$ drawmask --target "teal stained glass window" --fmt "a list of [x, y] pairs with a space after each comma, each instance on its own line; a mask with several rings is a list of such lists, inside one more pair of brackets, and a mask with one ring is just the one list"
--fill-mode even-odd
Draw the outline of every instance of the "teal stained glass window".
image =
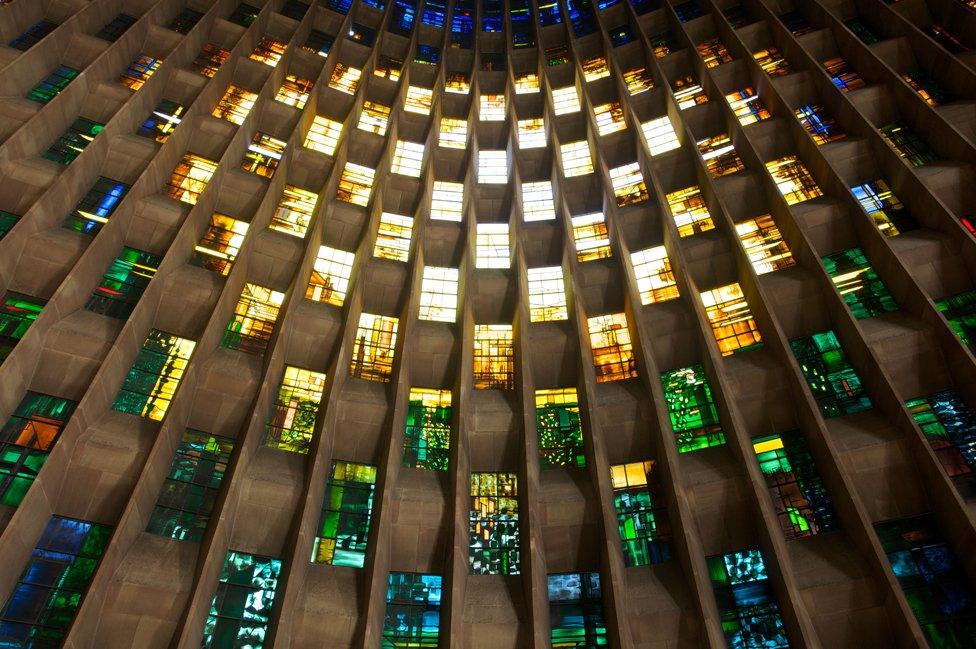
[[318, 533], [313, 545], [311, 562], [358, 568], [363, 568], [365, 561], [368, 538], [373, 511], [377, 470], [375, 466], [335, 460], [332, 465], [331, 475], [327, 483]]
[[879, 131], [883, 139], [903, 158], [913, 167], [919, 167], [936, 161], [938, 157], [935, 151], [919, 136], [904, 125], [896, 122], [881, 127]]
[[906, 405], [916, 423], [922, 431], [947, 474], [954, 483], [962, 496], [968, 502], [976, 502], [976, 417], [954, 390], [946, 390], [907, 401]]
[[234, 445], [234, 440], [187, 428], [176, 451], [158, 499], [150, 515], [147, 532], [180, 540], [201, 541], [205, 533]]
[[831, 329], [822, 332], [790, 340], [790, 346], [812, 393], [824, 417], [831, 417], [851, 414], [870, 409], [872, 404], [864, 389], [861, 380], [848, 360], [835, 334]]
[[577, 393], [576, 388], [535, 390], [535, 413], [541, 464], [543, 468], [564, 466], [575, 467], [584, 467], [586, 463]]
[[442, 591], [442, 577], [438, 575], [398, 572], [391, 572], [388, 576], [388, 586], [381, 649], [434, 648], [439, 646], [440, 608]]
[[935, 301], [936, 306], [947, 320], [950, 326], [964, 344], [976, 354], [976, 291], [967, 291], [955, 295], [946, 297]]
[[123, 320], [128, 318], [149, 283], [155, 274], [161, 260], [159, 256], [124, 246], [121, 253], [111, 264], [86, 304], [88, 310]]
[[281, 572], [281, 560], [231, 550], [227, 553], [216, 590], [204, 628], [201, 649], [264, 649], [267, 630]]
[[471, 473], [470, 482], [471, 507], [469, 517], [469, 558], [471, 574], [494, 574], [511, 575], [520, 573], [520, 545], [517, 476], [511, 473], [487, 473]]
[[115, 210], [129, 189], [128, 185], [106, 177], [100, 177], [67, 217], [63, 225], [67, 229], [87, 234], [96, 234], [104, 225]]
[[932, 649], [963, 649], [976, 646], [976, 593], [966, 579], [964, 569], [928, 514], [919, 516], [876, 523], [874, 527], [895, 576]]
[[249, 4], [241, 2], [226, 20], [244, 27], [249, 27], [258, 17], [260, 9]]
[[6, 647], [42, 648], [62, 646], [78, 608], [95, 573], [112, 533], [109, 527], [75, 519], [52, 516], [41, 535], [18, 582], [0, 614], [0, 637]]
[[117, 411], [157, 420], [162, 420], [181, 381], [196, 343], [192, 341], [153, 328], [149, 333], [132, 366], [125, 378], [112, 406]]
[[286, 366], [283, 377], [266, 429], [264, 445], [286, 451], [300, 453], [308, 453], [324, 388], [326, 374], [292, 366]]
[[653, 462], [645, 461], [611, 466], [611, 475], [618, 528], [625, 562], [628, 567], [660, 563], [672, 559], [672, 532], [666, 504]]
[[21, 503], [29, 488], [39, 473], [57, 439], [73, 413], [77, 403], [70, 400], [28, 391], [0, 431], [0, 504], [16, 507]]
[[27, 93], [26, 98], [30, 100], [45, 104], [51, 101], [54, 97], [65, 89], [71, 81], [79, 75], [79, 71], [68, 66], [60, 65]]
[[766, 649], [782, 649], [790, 646], [778, 606], [768, 582], [768, 574], [762, 553], [756, 548], [707, 557], [708, 569], [719, 610], [722, 627], [729, 649], [761, 648]]
[[598, 572], [551, 574], [547, 576], [547, 584], [551, 629], [551, 646], [555, 649], [589, 649], [601, 646], [609, 646], [606, 623], [604, 618], [600, 577]]
[[20, 215], [0, 210], [0, 239], [2, 239], [16, 224], [20, 219]]
[[862, 249], [856, 247], [835, 254], [822, 257], [822, 263], [855, 318], [863, 319], [898, 310], [898, 306], [882, 281], [870, 264]]
[[0, 305], [0, 362], [6, 359], [40, 314], [47, 301], [19, 293], [8, 291], [3, 295], [3, 301]]
[[787, 539], [794, 539], [836, 529], [838, 525], [832, 502], [816, 467], [801, 431], [793, 430], [787, 432], [760, 437], [753, 440], [753, 449], [771, 495], [776, 513]]
[[103, 129], [104, 125], [98, 122], [79, 116], [72, 124], [41, 156], [46, 159], [66, 166], [72, 163]]
[[410, 388], [404, 440], [403, 464], [409, 467], [447, 471], [449, 463], [449, 451], [452, 417], [451, 392], [447, 390], [420, 388]]
[[679, 454], [725, 444], [726, 439], [721, 427], [718, 414], [704, 368], [700, 363], [691, 366], [661, 373], [661, 381], [671, 424], [675, 434]]

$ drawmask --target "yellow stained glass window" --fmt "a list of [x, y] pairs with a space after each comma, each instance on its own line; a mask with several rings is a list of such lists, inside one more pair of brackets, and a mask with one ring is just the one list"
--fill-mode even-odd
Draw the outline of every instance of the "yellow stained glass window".
[[763, 70], [770, 76], [782, 76], [790, 73], [791, 69], [789, 64], [776, 47], [771, 47], [754, 52], [753, 56]]
[[583, 262], [610, 257], [612, 253], [610, 245], [609, 236], [604, 214], [600, 212], [571, 217], [572, 230], [578, 261]]
[[508, 181], [508, 162], [507, 151], [503, 150], [482, 150], [478, 152], [478, 182], [481, 184], [506, 184]]
[[629, 379], [638, 377], [632, 344], [625, 313], [613, 313], [588, 318], [588, 329], [596, 373], [596, 382], [605, 382]]
[[134, 91], [141, 88], [161, 65], [164, 60], [144, 55], [140, 55], [134, 62], [130, 64], [119, 78], [118, 82]]
[[305, 295], [306, 299], [341, 307], [344, 302], [348, 289], [355, 256], [353, 253], [321, 245], [317, 254]]
[[480, 94], [479, 117], [481, 121], [504, 121], [506, 116], [506, 102], [504, 94]]
[[483, 223], [477, 225], [476, 236], [476, 268], [509, 268], [511, 264], [510, 241], [509, 227], [507, 223]]
[[308, 453], [310, 444], [313, 437], [318, 411], [324, 392], [326, 374], [297, 367], [286, 365], [281, 383], [266, 426], [263, 445], [268, 447], [296, 453]]
[[772, 116], [752, 87], [746, 87], [741, 90], [727, 94], [725, 97], [730, 107], [738, 119], [741, 125], [745, 126], [763, 120], [768, 119]]
[[186, 339], [155, 329], [151, 329], [132, 366], [125, 378], [112, 406], [114, 410], [160, 421], [165, 415], [185, 372], [196, 343], [192, 340]]
[[562, 267], [557, 266], [551, 267], [533, 268], [527, 269], [528, 301], [531, 322], [538, 322], [564, 320], [568, 319], [568, 310], [565, 289], [565, 284]]
[[217, 162], [192, 153], [186, 153], [174, 170], [165, 189], [167, 195], [179, 201], [194, 205], [217, 169]]
[[669, 117], [666, 115], [659, 118], [652, 119], [642, 124], [642, 130], [652, 156], [676, 149], [680, 147], [680, 143]]
[[435, 181], [433, 187], [431, 198], [431, 219], [460, 222], [462, 218], [464, 188], [463, 184], [443, 181]]
[[388, 123], [391, 108], [371, 101], [364, 101], [363, 107], [358, 124], [359, 129], [381, 135], [385, 135]]
[[538, 75], [534, 73], [523, 73], [515, 76], [515, 90], [516, 94], [529, 94], [541, 91], [540, 87]]
[[314, 81], [300, 78], [292, 74], [288, 74], [280, 88], [278, 90], [274, 100], [301, 109], [304, 107], [308, 100], [311, 92], [314, 86]]
[[455, 322], [458, 298], [458, 269], [430, 266], [425, 266], [422, 279], [419, 312], [419, 319], [424, 320], [446, 322]]
[[525, 222], [530, 222], [544, 220], [552, 220], [556, 218], [551, 181], [539, 181], [522, 183], [522, 197], [523, 217]]
[[679, 236], [686, 237], [714, 229], [715, 225], [711, 217], [698, 186], [692, 186], [666, 194], [666, 196]]
[[374, 76], [385, 78], [395, 82], [399, 81], [403, 65], [403, 61], [395, 58], [384, 55], [379, 55], [376, 65], [373, 71]]
[[414, 86], [408, 86], [404, 108], [405, 111], [424, 115], [429, 115], [433, 101], [433, 90]]
[[457, 72], [447, 74], [445, 85], [445, 91], [450, 93], [463, 94], [468, 94], [470, 91], [470, 82], [468, 76], [463, 73]]
[[245, 171], [257, 174], [268, 178], [272, 177], [281, 159], [287, 143], [262, 132], [256, 132], [252, 137], [251, 142], [248, 146], [240, 167]]
[[762, 338], [739, 284], [734, 283], [729, 285], [702, 292], [701, 297], [703, 305], [721, 354], [727, 356], [739, 351], [755, 347], [761, 344]]
[[765, 214], [736, 223], [735, 227], [744, 249], [758, 275], [793, 266], [796, 262], [770, 214]]
[[714, 177], [719, 177], [732, 174], [745, 169], [745, 165], [727, 134], [722, 134], [699, 140], [697, 145], [710, 175]]
[[591, 82], [603, 78], [610, 76], [610, 71], [608, 66], [606, 57], [602, 56], [598, 56], [593, 58], [582, 61], [582, 69], [584, 74], [584, 78], [587, 82]]
[[225, 330], [221, 345], [225, 348], [242, 351], [249, 354], [260, 355], [264, 353], [270, 340], [285, 294], [256, 284], [245, 283], [231, 319]]
[[619, 102], [613, 101], [608, 103], [599, 105], [594, 107], [594, 111], [599, 135], [603, 136], [626, 129], [627, 127], [623, 110]]
[[810, 173], [796, 155], [790, 155], [766, 163], [766, 168], [789, 205], [793, 205], [808, 200], [821, 196], [822, 192]]
[[197, 264], [224, 276], [228, 275], [246, 234], [249, 224], [220, 213], [213, 213], [205, 233], [195, 247]]
[[312, 150], [320, 152], [327, 155], [333, 155], [336, 149], [343, 130], [343, 124], [320, 115], [317, 115], [314, 119], [304, 140], [304, 146]]
[[276, 67], [287, 48], [287, 43], [264, 36], [262, 36], [257, 46], [249, 56], [249, 59], [263, 63], [271, 67]]
[[671, 264], [665, 247], [662, 245], [631, 253], [631, 260], [642, 305], [646, 305], [665, 301], [679, 297], [679, 291]]
[[364, 207], [368, 204], [371, 194], [375, 173], [373, 169], [348, 161], [345, 166], [337, 188], [336, 199]]
[[463, 119], [445, 118], [440, 119], [439, 138], [438, 143], [440, 147], [463, 149], [467, 148], [467, 121]]
[[684, 110], [708, 102], [708, 97], [701, 85], [690, 75], [675, 80], [674, 85], [674, 98], [678, 105], [679, 109]]
[[238, 125], [242, 124], [257, 100], [257, 94], [235, 85], [229, 85], [227, 90], [214, 108], [211, 113], [215, 117], [225, 120]]
[[332, 88], [349, 95], [354, 95], [358, 87], [362, 74], [362, 70], [338, 62], [332, 71], [328, 85]]
[[278, 204], [269, 224], [270, 229], [300, 237], [304, 237], [308, 229], [318, 197], [316, 193], [291, 185], [286, 185], [280, 198]]
[[377, 237], [373, 253], [375, 257], [404, 262], [408, 261], [412, 232], [413, 218], [386, 212], [381, 213]]
[[391, 173], [420, 178], [425, 147], [423, 143], [418, 143], [401, 140], [397, 140], [391, 165]]
[[578, 94], [575, 86], [568, 86], [560, 89], [553, 89], [552, 93], [553, 101], [554, 114], [559, 115], [577, 112], [580, 110], [580, 103]]
[[518, 141], [520, 149], [541, 148], [547, 146], [545, 131], [545, 126], [543, 118], [518, 120], [517, 124], [518, 130]]
[[624, 207], [646, 201], [648, 197], [648, 192], [638, 163], [634, 162], [609, 170], [610, 179], [618, 207]]
[[394, 317], [361, 313], [352, 353], [352, 359], [350, 365], [350, 375], [356, 377], [374, 381], [388, 382], [391, 376], [398, 325], [398, 319]]
[[624, 82], [630, 95], [634, 96], [649, 90], [654, 87], [653, 77], [645, 67], [638, 67], [626, 71], [623, 75]]
[[588, 174], [593, 172], [593, 166], [588, 142], [585, 139], [580, 141], [561, 145], [560, 150], [565, 177], [571, 177]]
[[514, 362], [513, 329], [510, 324], [475, 324], [474, 339], [474, 389], [514, 389]]
[[724, 44], [719, 37], [715, 37], [698, 44], [697, 49], [702, 57], [707, 68], [712, 68], [732, 61], [732, 57]]

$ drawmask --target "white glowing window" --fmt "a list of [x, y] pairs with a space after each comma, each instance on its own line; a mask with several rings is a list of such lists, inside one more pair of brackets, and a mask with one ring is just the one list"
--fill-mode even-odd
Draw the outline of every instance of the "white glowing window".
[[679, 293], [674, 274], [664, 245], [635, 252], [631, 254], [631, 260], [642, 305], [665, 301], [679, 297]]
[[336, 194], [336, 199], [365, 207], [369, 201], [376, 170], [350, 162], [347, 162], [343, 171]]
[[354, 95], [363, 72], [360, 69], [354, 68], [341, 63], [337, 63], [330, 77], [329, 86], [344, 93]]
[[515, 79], [515, 90], [516, 94], [529, 94], [539, 92], [540, 88], [538, 75], [531, 73], [517, 75]]
[[567, 87], [552, 91], [554, 111], [555, 116], [579, 111], [580, 107], [579, 97], [575, 86], [569, 86]]
[[463, 119], [445, 118], [440, 119], [439, 142], [439, 146], [449, 148], [455, 148], [462, 149], [466, 148], [467, 142], [467, 121]]
[[374, 102], [365, 100], [358, 125], [359, 129], [381, 135], [385, 135], [388, 123], [390, 112], [390, 108]]
[[606, 135], [623, 130], [627, 128], [623, 110], [619, 102], [615, 101], [597, 106], [594, 109], [598, 131], [601, 136]]
[[638, 163], [634, 162], [608, 171], [618, 206], [623, 207], [645, 201], [648, 197], [648, 192]]
[[598, 212], [571, 217], [572, 232], [578, 259], [581, 262], [610, 257], [611, 251], [608, 231], [603, 213]]
[[505, 121], [506, 103], [504, 94], [483, 95], [480, 96], [480, 106], [479, 115], [481, 121]]
[[342, 306], [347, 293], [355, 256], [353, 253], [336, 249], [324, 245], [319, 248], [317, 256], [314, 262], [313, 269], [306, 291], [306, 298], [314, 301], [323, 302], [336, 306]]
[[642, 129], [650, 150], [651, 155], [657, 155], [680, 147], [680, 143], [668, 115], [647, 121], [642, 124]]
[[541, 181], [537, 182], [522, 183], [522, 197], [524, 222], [547, 220], [552, 220], [556, 218], [552, 187], [550, 181]]
[[425, 149], [424, 144], [397, 140], [391, 167], [392, 173], [414, 177], [418, 177], [421, 175], [422, 163]]
[[413, 218], [386, 212], [382, 212], [373, 253], [375, 257], [404, 262], [408, 261], [412, 232]]
[[419, 319], [424, 320], [446, 322], [455, 322], [458, 297], [458, 269], [429, 266], [425, 266], [422, 279], [419, 312]]
[[520, 120], [517, 122], [518, 130], [518, 141], [520, 150], [522, 149], [546, 147], [545, 126], [543, 118]]
[[433, 100], [433, 90], [414, 86], [408, 86], [408, 89], [404, 106], [405, 111], [429, 116]]
[[568, 319], [568, 313], [563, 272], [560, 266], [531, 269], [527, 269], [528, 299], [531, 322], [551, 321]]
[[508, 177], [508, 165], [507, 152], [504, 150], [481, 150], [478, 156], [478, 182], [482, 184], [503, 184], [507, 183]]
[[462, 212], [464, 188], [462, 183], [435, 181], [433, 188], [431, 200], [431, 218], [441, 220], [460, 222], [462, 218]]
[[588, 174], [593, 172], [592, 160], [590, 154], [589, 143], [585, 140], [561, 145], [560, 149], [565, 177], [571, 177]]
[[343, 124], [320, 115], [315, 117], [306, 136], [304, 143], [304, 147], [329, 155], [333, 155], [337, 146], [342, 133]]
[[476, 241], [476, 268], [510, 268], [511, 262], [509, 225], [504, 223], [477, 224]]

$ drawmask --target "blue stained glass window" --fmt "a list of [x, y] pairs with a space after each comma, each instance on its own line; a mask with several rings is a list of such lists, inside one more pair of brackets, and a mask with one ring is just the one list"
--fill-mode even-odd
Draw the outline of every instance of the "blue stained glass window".
[[512, 0], [510, 7], [510, 18], [512, 26], [512, 43], [514, 48], [532, 47], [536, 44], [531, 5], [528, 0]]
[[575, 34], [577, 38], [585, 36], [595, 32], [596, 28], [595, 17], [592, 4], [592, 0], [566, 0], [567, 12]]
[[416, 17], [417, 8], [415, 2], [408, 0], [394, 0], [388, 31], [407, 37], [411, 34]]
[[642, 15], [647, 12], [651, 10], [656, 8], [655, 4], [650, 0], [630, 0], [633, 7], [635, 11], [638, 15]]
[[976, 502], [976, 417], [955, 390], [946, 390], [907, 401], [906, 405], [916, 423], [922, 431], [949, 477], [967, 502]]
[[26, 51], [53, 31], [58, 26], [56, 23], [46, 20], [40, 20], [29, 28], [19, 36], [9, 42], [7, 46], [22, 51]]
[[547, 576], [547, 587], [550, 610], [551, 640], [553, 649], [589, 649], [600, 646], [608, 646], [607, 629], [603, 613], [601, 584], [598, 572], [552, 574]]
[[562, 16], [559, 4], [556, 0], [550, 0], [547, 2], [544, 0], [538, 4], [539, 19], [540, 25], [544, 27], [562, 23]]
[[201, 649], [227, 649], [231, 648], [264, 649], [266, 632], [274, 602], [281, 570], [281, 560], [231, 550], [227, 553], [213, 601], [205, 625]]
[[45, 104], [49, 102], [57, 95], [65, 89], [69, 83], [79, 75], [79, 71], [66, 65], [58, 65], [48, 76], [35, 86], [27, 93], [26, 98], [30, 100]]
[[446, 3], [442, 0], [427, 0], [424, 4], [422, 19], [423, 24], [438, 28], [444, 27], [446, 12]]
[[504, 28], [503, 18], [504, 14], [504, 6], [502, 0], [482, 0], [482, 30], [485, 32], [501, 32]]
[[473, 16], [474, 12], [473, 0], [455, 0], [454, 9], [452, 14], [451, 29], [451, 40], [452, 46], [470, 49], [473, 44], [474, 20]]
[[779, 610], [768, 582], [768, 574], [762, 553], [756, 548], [707, 557], [708, 569], [719, 610], [721, 623], [728, 647], [732, 649], [760, 648], [765, 649], [784, 649], [790, 646]]
[[682, 23], [687, 22], [704, 15], [702, 7], [698, 4], [696, 0], [690, 0], [688, 1], [674, 6], [674, 10]]
[[328, 4], [329, 8], [339, 13], [344, 14], [348, 13], [349, 9], [350, 9], [352, 4], [352, 0], [328, 0]]
[[380, 11], [384, 11], [386, 7], [386, 3], [381, 0], [362, 0], [362, 4], [372, 7]]
[[598, 0], [597, 6], [600, 10], [604, 10], [612, 7], [618, 4], [620, 0]]
[[398, 572], [391, 572], [388, 577], [387, 604], [384, 621], [383, 637], [380, 649], [419, 648], [437, 648], [439, 643], [440, 610], [442, 585], [442, 577], [438, 575]]
[[101, 176], [69, 215], [64, 223], [64, 228], [88, 234], [96, 234], [107, 221], [129, 189], [126, 184]]
[[625, 24], [618, 27], [614, 28], [608, 30], [608, 35], [610, 39], [612, 46], [616, 48], [631, 42], [635, 40], [634, 32], [629, 24]]
[[437, 65], [440, 61], [440, 50], [437, 46], [422, 44], [418, 44], [417, 51], [414, 61], [418, 63]]

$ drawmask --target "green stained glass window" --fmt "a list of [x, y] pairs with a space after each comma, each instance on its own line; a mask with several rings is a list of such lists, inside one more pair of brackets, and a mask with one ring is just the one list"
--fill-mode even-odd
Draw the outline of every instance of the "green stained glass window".
[[227, 553], [216, 590], [204, 628], [201, 649], [264, 649], [266, 634], [281, 572], [281, 560], [231, 550]]
[[262, 355], [269, 344], [285, 294], [256, 284], [245, 283], [231, 319], [226, 328], [221, 344], [225, 348], [238, 350], [255, 355]]
[[703, 365], [697, 364], [691, 366], [661, 373], [661, 382], [671, 424], [675, 434], [679, 454], [725, 444], [726, 441]]
[[21, 217], [19, 215], [0, 210], [0, 240], [14, 227]]
[[845, 20], [844, 23], [861, 41], [868, 45], [880, 42], [881, 38], [877, 34], [872, 26], [863, 18], [859, 16]]
[[882, 137], [893, 149], [913, 167], [920, 167], [938, 160], [938, 156], [931, 146], [903, 124], [897, 122], [881, 127], [879, 131]]
[[201, 541], [206, 530], [234, 445], [234, 439], [212, 435], [202, 431], [187, 429], [177, 449], [157, 502], [150, 515], [147, 532], [180, 540]]
[[790, 646], [778, 606], [768, 582], [768, 574], [762, 553], [757, 549], [749, 549], [710, 557], [706, 560], [710, 577], [718, 606], [722, 627], [729, 649], [753, 647], [767, 649], [784, 649]]
[[434, 648], [439, 646], [440, 608], [442, 589], [442, 577], [438, 575], [398, 572], [391, 572], [388, 576], [388, 586], [381, 649]]
[[824, 418], [856, 413], [872, 408], [872, 404], [864, 389], [861, 380], [848, 360], [835, 334], [830, 330], [790, 340], [790, 346]]
[[0, 306], [0, 363], [7, 358], [21, 338], [25, 335], [29, 328], [41, 313], [46, 301], [38, 298], [9, 291], [3, 296], [3, 302]]
[[775, 510], [787, 539], [794, 539], [836, 529], [838, 525], [832, 503], [804, 439], [799, 429], [753, 439], [753, 448], [773, 501]]
[[517, 475], [509, 473], [472, 473], [470, 477], [471, 507], [469, 517], [469, 560], [472, 574], [506, 574], [511, 575], [520, 573], [520, 546]]
[[672, 559], [672, 532], [666, 504], [652, 460], [611, 466], [611, 474], [618, 529], [622, 544], [624, 560], [628, 567], [660, 563]]
[[551, 646], [555, 649], [589, 649], [601, 646], [609, 646], [606, 623], [604, 619], [600, 576], [597, 572], [551, 574], [547, 576], [547, 587], [550, 613], [551, 633]]
[[964, 344], [976, 354], [976, 291], [968, 291], [936, 300], [935, 305], [947, 320], [950, 326]]
[[72, 163], [104, 128], [104, 124], [79, 116], [72, 124], [41, 156], [46, 159], [66, 166]]
[[96, 234], [108, 220], [129, 189], [128, 185], [106, 177], [100, 177], [67, 217], [63, 225], [67, 229], [87, 234]]
[[37, 542], [24, 570], [0, 614], [0, 628], [5, 646], [38, 648], [62, 646], [76, 612], [95, 573], [111, 534], [111, 528], [89, 522], [56, 516], [52, 516]]
[[444, 471], [448, 470], [452, 412], [451, 401], [451, 392], [447, 390], [420, 388], [410, 388], [409, 401], [404, 439], [403, 462], [405, 466]]
[[535, 413], [541, 464], [543, 468], [562, 466], [582, 467], [586, 465], [577, 392], [575, 388], [535, 390]]
[[376, 466], [340, 461], [332, 463], [331, 477], [327, 482], [320, 525], [313, 546], [311, 562], [358, 568], [364, 566], [373, 509], [377, 471]]
[[71, 81], [79, 75], [79, 71], [73, 68], [63, 65], [59, 65], [44, 79], [27, 93], [26, 98], [30, 100], [45, 104], [51, 101], [54, 97], [65, 89]]
[[235, 23], [244, 27], [248, 27], [257, 19], [260, 9], [247, 3], [242, 2], [237, 6], [232, 14], [228, 17], [228, 21]]
[[910, 400], [905, 403], [915, 422], [919, 426], [948, 475], [967, 502], [976, 502], [976, 417], [954, 390], [946, 390], [926, 396]]
[[264, 446], [297, 453], [308, 453], [324, 388], [326, 374], [292, 366], [286, 366], [281, 385], [266, 428]]
[[822, 263], [854, 316], [858, 319], [870, 318], [888, 312], [896, 311], [898, 307], [895, 301], [880, 278], [871, 266], [861, 248], [852, 248], [835, 254], [822, 257]]
[[124, 246], [121, 253], [111, 264], [86, 304], [88, 310], [123, 320], [128, 318], [148, 284], [155, 274], [161, 260], [160, 256]]
[[28, 489], [37, 476], [55, 442], [74, 411], [77, 403], [69, 400], [33, 392], [27, 393], [0, 431], [0, 504], [16, 507], [21, 503]]
[[938, 529], [931, 515], [924, 515], [876, 523], [874, 527], [891, 567], [917, 620], [933, 649], [960, 649], [976, 646], [976, 593], [966, 578], [965, 570]]
[[112, 407], [117, 411], [157, 420], [162, 420], [181, 381], [196, 343], [156, 329], [151, 329], [132, 366], [125, 378]]

